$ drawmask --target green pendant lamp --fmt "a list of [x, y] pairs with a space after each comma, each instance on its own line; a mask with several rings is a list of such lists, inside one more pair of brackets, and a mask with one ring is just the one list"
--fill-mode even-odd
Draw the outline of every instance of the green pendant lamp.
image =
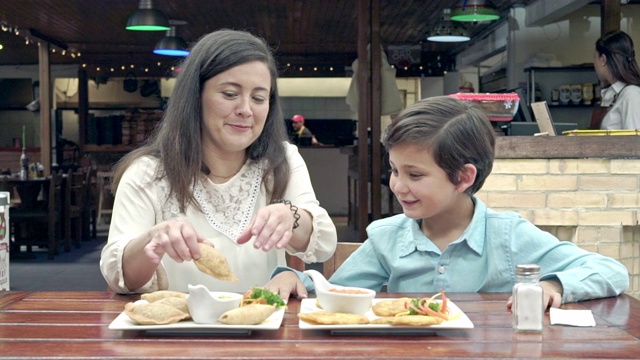
[[500, 17], [496, 10], [484, 0], [460, 0], [454, 7], [451, 13], [451, 21], [472, 22], [491, 21], [499, 19]]
[[136, 31], [167, 31], [171, 29], [169, 22], [165, 15], [154, 7], [153, 0], [140, 0], [139, 7], [128, 19], [126, 29]]

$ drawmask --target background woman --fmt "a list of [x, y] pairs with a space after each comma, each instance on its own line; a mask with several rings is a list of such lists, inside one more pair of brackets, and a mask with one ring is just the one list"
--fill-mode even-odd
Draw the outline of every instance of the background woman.
[[601, 106], [608, 108], [605, 114], [599, 127], [604, 130], [640, 129], [640, 71], [635, 56], [633, 41], [629, 35], [621, 31], [613, 31], [607, 33], [596, 41], [594, 53], [594, 67], [603, 88]]

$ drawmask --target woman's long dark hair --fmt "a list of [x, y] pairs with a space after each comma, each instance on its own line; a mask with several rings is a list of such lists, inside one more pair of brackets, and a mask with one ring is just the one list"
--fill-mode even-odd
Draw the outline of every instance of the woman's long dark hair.
[[627, 84], [636, 85], [640, 86], [640, 71], [635, 56], [633, 41], [629, 35], [622, 31], [612, 31], [605, 34], [596, 41], [595, 47], [599, 54], [607, 56], [607, 63], [615, 80], [623, 82]]
[[119, 162], [114, 174], [114, 187], [116, 187], [123, 174], [133, 161], [143, 156], [152, 156], [158, 158], [161, 163], [161, 171], [156, 174], [157, 179], [166, 177], [170, 186], [170, 196], [176, 196], [182, 213], [190, 203], [199, 208], [192, 192], [194, 184], [210, 171], [204, 164], [201, 151], [202, 115], [202, 91], [204, 83], [209, 79], [234, 67], [253, 61], [259, 61], [266, 64], [271, 74], [271, 91], [269, 101], [269, 110], [263, 131], [247, 150], [247, 157], [253, 160], [266, 160], [263, 184], [271, 177], [273, 188], [266, 187], [271, 198], [281, 198], [288, 184], [290, 168], [286, 158], [285, 142], [288, 138], [277, 87], [277, 67], [270, 49], [263, 40], [247, 32], [231, 30], [219, 30], [204, 36], [193, 46], [189, 55], [183, 62], [165, 112], [162, 121], [146, 145], [128, 154]]

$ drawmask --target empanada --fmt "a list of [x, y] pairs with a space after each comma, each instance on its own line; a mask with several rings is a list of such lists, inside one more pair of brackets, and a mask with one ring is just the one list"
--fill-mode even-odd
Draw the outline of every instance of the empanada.
[[154, 302], [161, 304], [168, 305], [177, 309], [185, 313], [189, 314], [189, 311], [187, 302], [186, 298], [178, 297], [167, 297]]
[[373, 324], [387, 324], [392, 325], [415, 326], [424, 326], [442, 324], [445, 320], [441, 318], [432, 316], [416, 315], [407, 315], [405, 316], [400, 316], [382, 317], [375, 319], [370, 322]]
[[391, 317], [403, 312], [407, 311], [406, 304], [411, 304], [411, 298], [406, 297], [404, 298], [385, 300], [378, 302], [372, 306], [372, 310], [377, 316], [386, 317]]
[[176, 291], [164, 290], [160, 290], [153, 292], [149, 293], [145, 293], [141, 295], [141, 299], [145, 300], [150, 303], [157, 301], [164, 298], [171, 297], [177, 297], [181, 298], [186, 299], [187, 295], [186, 293]]
[[237, 277], [232, 272], [225, 257], [214, 248], [211, 246], [200, 243], [199, 245], [201, 256], [200, 258], [194, 261], [199, 270], [220, 280], [234, 282], [238, 281]]
[[302, 320], [309, 323], [319, 325], [340, 325], [363, 324], [368, 324], [369, 320], [367, 317], [360, 315], [345, 313], [337, 313], [322, 311], [314, 311], [316, 312], [304, 313], [297, 313], [298, 317]]
[[190, 318], [189, 313], [185, 313], [169, 305], [163, 304], [159, 302], [152, 303], [127, 303], [125, 306], [125, 314], [135, 322], [141, 325], [164, 325], [173, 323]]
[[251, 304], [230, 310], [221, 315], [220, 319], [218, 321], [224, 324], [231, 325], [256, 325], [261, 323], [276, 311], [276, 306], [263, 304]]

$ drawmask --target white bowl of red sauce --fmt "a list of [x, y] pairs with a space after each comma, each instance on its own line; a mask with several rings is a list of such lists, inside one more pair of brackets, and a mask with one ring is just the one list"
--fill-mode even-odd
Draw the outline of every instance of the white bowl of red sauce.
[[372, 302], [376, 295], [376, 291], [370, 289], [358, 287], [343, 286], [331, 284], [320, 272], [311, 269], [303, 272], [307, 275], [313, 280], [318, 304], [324, 311], [330, 312], [349, 313], [353, 314], [364, 315], [371, 306]]
[[375, 291], [370, 289], [355, 287], [348, 287], [333, 285], [327, 289], [320, 289], [316, 288], [317, 301], [324, 311], [332, 312], [347, 313], [363, 315], [369, 310], [376, 295]]

